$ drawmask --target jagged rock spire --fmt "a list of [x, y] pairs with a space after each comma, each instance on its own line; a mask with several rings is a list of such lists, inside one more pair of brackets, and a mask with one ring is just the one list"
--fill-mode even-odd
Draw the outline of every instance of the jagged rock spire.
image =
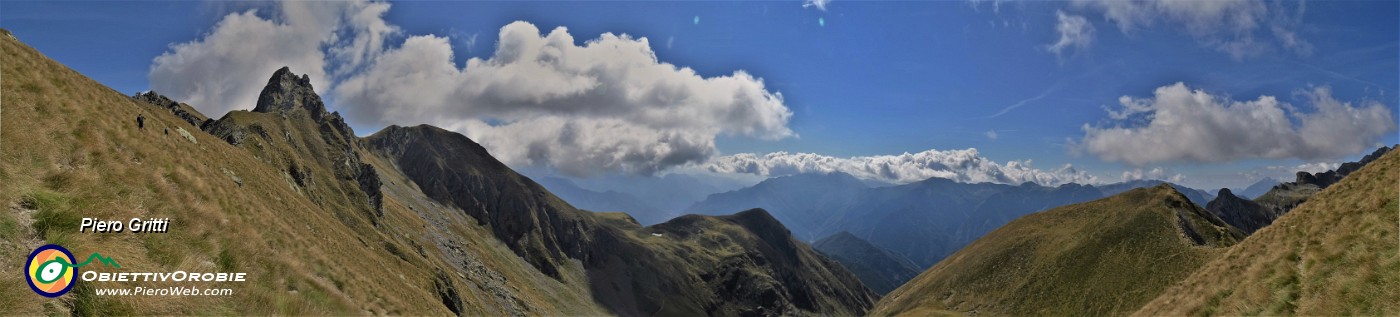
[[310, 82], [309, 76], [304, 74], [299, 77], [292, 73], [289, 67], [284, 66], [274, 73], [260, 94], [255, 107], [253, 111], [266, 113], [278, 111], [290, 111], [301, 108], [306, 109], [313, 119], [319, 121], [327, 114], [324, 104], [321, 99], [315, 92]]

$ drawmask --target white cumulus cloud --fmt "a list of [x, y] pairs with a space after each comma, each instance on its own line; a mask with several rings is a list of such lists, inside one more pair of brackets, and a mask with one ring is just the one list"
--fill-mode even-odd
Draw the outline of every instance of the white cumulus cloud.
[[341, 82], [333, 92], [340, 106], [354, 121], [370, 124], [430, 123], [453, 128], [484, 144], [494, 155], [511, 164], [556, 167], [569, 174], [586, 175], [603, 171], [617, 171], [646, 174], [679, 165], [703, 162], [715, 153], [714, 140], [717, 135], [745, 136], [771, 140], [795, 136], [786, 125], [791, 114], [779, 93], [768, 91], [762, 80], [740, 70], [726, 76], [703, 77], [686, 68], [659, 61], [647, 39], [607, 33], [578, 45], [566, 28], [556, 28], [544, 34], [533, 24], [517, 21], [501, 28], [495, 52], [489, 59], [472, 58], [460, 69], [452, 63], [452, 48], [446, 38], [431, 36], [412, 36], [401, 47], [387, 51], [365, 71]]
[[[762, 80], [740, 69], [724, 76], [703, 77], [691, 69], [659, 61], [648, 39], [609, 33], [579, 43], [563, 26], [544, 32], [528, 22], [519, 21], [500, 27], [491, 57], [469, 59], [464, 66], [454, 65], [453, 44], [443, 35], [401, 35], [403, 30], [383, 19], [391, 7], [387, 3], [364, 1], [287, 1], [226, 15], [211, 30], [193, 41], [176, 44], [153, 61], [150, 72], [151, 89], [193, 105], [214, 118], [231, 110], [250, 109], [271, 73], [284, 65], [310, 76], [313, 86], [352, 122], [369, 126], [433, 124], [468, 134], [509, 165], [553, 167], [578, 177], [606, 171], [649, 174], [673, 167], [704, 162], [716, 154], [714, 139], [722, 135], [772, 140], [796, 136], [787, 126], [791, 114], [780, 93], [768, 89]], [[475, 34], [464, 41], [469, 50], [478, 43]]]
[[345, 73], [376, 57], [387, 37], [399, 31], [381, 19], [390, 7], [387, 3], [360, 1], [285, 1], [264, 10], [253, 9], [226, 15], [209, 31], [196, 40], [171, 45], [169, 50], [154, 59], [148, 74], [151, 89], [194, 106], [206, 115], [217, 117], [229, 111], [252, 108], [260, 91], [274, 70], [284, 66], [308, 75], [318, 92], [326, 92], [331, 83], [330, 75]]
[[934, 177], [950, 179], [961, 182], [986, 182], [1010, 184], [1029, 182], [1045, 185], [1053, 185], [1073, 182], [1085, 184], [1098, 183], [1097, 178], [1070, 165], [1047, 171], [1033, 168], [1029, 160], [998, 163], [980, 155], [974, 147], [963, 150], [928, 150], [923, 152], [894, 155], [861, 156], [845, 158], [809, 153], [776, 152], [763, 155], [744, 153], [718, 157], [706, 164], [706, 170], [718, 173], [740, 173], [771, 177], [807, 173], [843, 172], [862, 179], [877, 180], [892, 183], [910, 183]]
[[[1379, 102], [1367, 101], [1357, 106], [1336, 100], [1327, 87], [1317, 87], [1299, 93], [1307, 98], [1307, 107], [1298, 107], [1279, 101], [1274, 96], [1261, 96], [1254, 100], [1236, 101], [1226, 96], [1190, 89], [1183, 82], [1157, 88], [1151, 98], [1120, 97], [1121, 110], [1108, 109], [1111, 125], [1105, 126], [1083, 125], [1084, 137], [1078, 147], [1104, 160], [1123, 162], [1138, 166], [1162, 162], [1224, 162], [1242, 159], [1272, 159], [1295, 158], [1305, 160], [1332, 159], [1356, 154], [1368, 149], [1387, 133], [1396, 129], [1395, 119], [1387, 107]], [[1313, 109], [1309, 113], [1298, 109]]]
[[814, 7], [821, 11], [825, 11], [827, 5], [833, 0], [803, 0], [803, 8], [810, 7]]

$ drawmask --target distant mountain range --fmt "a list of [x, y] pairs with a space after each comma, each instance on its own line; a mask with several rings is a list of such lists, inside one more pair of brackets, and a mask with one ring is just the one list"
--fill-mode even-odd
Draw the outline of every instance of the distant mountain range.
[[[524, 174], [536, 180], [551, 192], [578, 208], [593, 211], [618, 211], [627, 213], [644, 225], [652, 225], [680, 216], [687, 207], [711, 194], [750, 186], [758, 181], [746, 181], [706, 175], [693, 175], [674, 173], [654, 177], [642, 176], [612, 175], [579, 178], [567, 176], [544, 170], [527, 169]], [[739, 211], [748, 207], [737, 207]]]
[[663, 222], [678, 216], [678, 214], [666, 211], [630, 194], [613, 191], [599, 192], [581, 188], [573, 181], [568, 179], [555, 177], [548, 177], [544, 178], [534, 178], [538, 183], [546, 188], [552, 193], [574, 206], [578, 208], [592, 211], [607, 212], [615, 211], [627, 213], [643, 225], [650, 225]]
[[1272, 188], [1283, 181], [1269, 177], [1265, 177], [1246, 187], [1241, 189], [1233, 190], [1232, 191], [1236, 196], [1247, 199], [1257, 198], [1267, 192]]
[[[872, 187], [850, 175], [838, 172], [823, 174], [812, 173], [772, 178], [750, 187], [712, 195], [686, 209], [686, 213], [721, 215], [743, 207], [764, 208], [789, 227], [798, 238], [810, 241], [843, 231], [912, 260], [919, 268], [926, 268], [986, 233], [1020, 216], [1045, 209], [1097, 199], [1131, 189], [1159, 185], [1163, 181], [1141, 180], [1098, 186], [1071, 184], [1049, 187], [1028, 183], [1017, 185], [983, 183], [969, 184], [938, 178], [907, 184], [881, 187]], [[1203, 206], [1214, 196], [1204, 192], [1173, 184], [1193, 202]]]

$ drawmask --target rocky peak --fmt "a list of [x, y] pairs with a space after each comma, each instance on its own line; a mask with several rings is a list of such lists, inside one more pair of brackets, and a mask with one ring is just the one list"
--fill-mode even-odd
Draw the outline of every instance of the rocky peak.
[[309, 115], [318, 122], [328, 115], [323, 102], [313, 89], [308, 76], [304, 74], [299, 77], [291, 72], [290, 68], [284, 66], [274, 73], [260, 94], [253, 111], [265, 113], [292, 111], [296, 109], [306, 109]]
[[1356, 171], [1395, 148], [1382, 146], [1370, 154], [1365, 156], [1356, 162], [1347, 162], [1340, 165], [1337, 169], [1324, 172], [1314, 173], [1310, 173], [1302, 171], [1296, 173], [1295, 184], [1310, 184], [1315, 185], [1320, 188], [1325, 188], [1338, 182], [1351, 173]]

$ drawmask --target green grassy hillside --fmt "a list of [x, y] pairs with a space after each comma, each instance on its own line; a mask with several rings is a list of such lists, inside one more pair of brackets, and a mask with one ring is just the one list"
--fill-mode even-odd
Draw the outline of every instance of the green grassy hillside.
[[1400, 251], [1400, 237], [1397, 233], [1400, 211], [1397, 202], [1400, 167], [1400, 151], [1392, 151], [1311, 197], [1305, 202], [1229, 250], [1225, 255], [1212, 261], [1143, 307], [1137, 316], [1186, 315], [1400, 315]]
[[[339, 315], [362, 314], [419, 315], [859, 315], [873, 306], [874, 296], [852, 274], [811, 250], [763, 210], [722, 217], [690, 217], [645, 229], [629, 217], [580, 211], [499, 162], [465, 136], [433, 127], [389, 128], [367, 139], [357, 138], [337, 113], [328, 113], [306, 78], [284, 68], [274, 73], [251, 111], [235, 111], [195, 128], [189, 119], [204, 117], [190, 109], [134, 99], [107, 88], [47, 58], [10, 36], [0, 37], [0, 105], [0, 236], [0, 262], [22, 263], [30, 250], [45, 243], [61, 244], [79, 255], [101, 252], [119, 261], [121, 269], [92, 266], [83, 270], [148, 272], [191, 271], [247, 272], [249, 282], [183, 286], [233, 288], [233, 295], [172, 298], [155, 296], [95, 297], [94, 287], [169, 287], [169, 283], [78, 282], [75, 290], [54, 300], [30, 292], [18, 266], [0, 266], [0, 313], [25, 315], [52, 314], [104, 315]], [[80, 218], [169, 217], [173, 222], [165, 234], [105, 234], [77, 233]], [[146, 129], [137, 128], [136, 116], [146, 116]]]
[[[101, 85], [49, 59], [11, 37], [0, 37], [0, 105], [0, 208], [0, 261], [20, 264], [31, 249], [45, 243], [60, 243], [79, 255], [98, 251], [119, 261], [123, 271], [247, 271], [248, 283], [211, 283], [205, 286], [234, 288], [230, 297], [96, 297], [90, 288], [98, 285], [159, 287], [172, 285], [157, 283], [104, 284], [79, 282], [76, 290], [54, 300], [31, 293], [15, 265], [0, 266], [0, 310], [10, 314], [213, 314], [389, 314], [440, 315], [452, 313], [438, 292], [450, 288], [461, 298], [462, 312], [472, 314], [602, 314], [581, 282], [569, 284], [540, 274], [463, 214], [430, 201], [390, 168], [379, 169], [387, 185], [380, 228], [373, 227], [362, 202], [330, 190], [312, 194], [290, 182], [282, 164], [270, 164], [268, 157], [240, 149], [198, 130], [163, 108], [135, 100]], [[127, 219], [135, 217], [171, 217], [169, 234], [96, 234], [76, 232], [78, 218]], [[327, 177], [320, 188], [346, 187]], [[136, 115], [146, 116], [146, 130], [136, 128]], [[180, 136], [180, 129], [191, 135], [192, 141]], [[118, 271], [95, 266], [97, 271]]]
[[1128, 314], [1237, 241], [1243, 234], [1191, 202], [1168, 184], [1136, 189], [1104, 199], [1056, 208], [1022, 217], [990, 233], [944, 260], [886, 296], [873, 311], [873, 315], [909, 315], [954, 314], [1099, 316]]

